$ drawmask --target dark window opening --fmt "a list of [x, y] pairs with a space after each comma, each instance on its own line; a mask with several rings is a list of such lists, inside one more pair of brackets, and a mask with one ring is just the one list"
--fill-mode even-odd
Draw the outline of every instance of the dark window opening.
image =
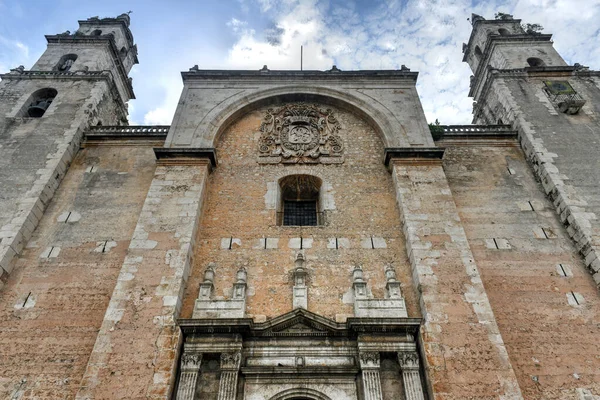
[[55, 69], [62, 72], [66, 72], [70, 70], [73, 64], [76, 60], [78, 56], [75, 54], [69, 54], [62, 56]]
[[503, 36], [509, 35], [510, 33], [507, 29], [503, 28], [499, 28], [501, 29], [498, 29], [499, 34]]
[[98, 30], [94, 30], [91, 34], [93, 36], [98, 36], [102, 35], [102, 30], [96, 29]]
[[120, 50], [120, 58], [123, 59], [127, 56], [127, 51], [126, 47], [123, 46]]
[[322, 181], [319, 178], [308, 175], [291, 175], [283, 178], [279, 181], [281, 196], [277, 224], [287, 226], [316, 226], [323, 223], [319, 205], [320, 190]]
[[482, 53], [481, 48], [477, 45], [475, 48], [475, 56], [479, 59], [481, 58], [483, 54]]
[[57, 90], [50, 88], [45, 88], [37, 91], [31, 96], [26, 108], [25, 115], [34, 118], [38, 118], [42, 117], [50, 106], [57, 94]]
[[540, 58], [532, 57], [527, 59], [527, 63], [532, 67], [540, 67], [545, 65], [545, 63]]
[[302, 201], [284, 200], [284, 212], [283, 225], [288, 226], [314, 226], [318, 225], [317, 210], [317, 201]]

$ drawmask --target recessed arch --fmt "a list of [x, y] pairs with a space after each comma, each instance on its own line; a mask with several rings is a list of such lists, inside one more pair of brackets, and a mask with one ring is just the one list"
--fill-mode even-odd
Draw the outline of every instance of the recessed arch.
[[409, 146], [408, 136], [405, 129], [392, 112], [371, 98], [363, 99], [348, 93], [324, 87], [282, 86], [248, 94], [244, 91], [211, 110], [196, 127], [192, 144], [195, 147], [216, 147], [217, 143], [223, 132], [227, 130], [234, 122], [249, 112], [267, 105], [275, 105], [290, 102], [314, 102], [326, 105], [331, 105], [350, 112], [365, 120], [380, 136], [385, 147], [398, 147]]
[[312, 389], [306, 388], [293, 388], [281, 392], [270, 398], [269, 400], [306, 400], [304, 399], [313, 400], [331, 400], [330, 397], [318, 391]]
[[56, 89], [52, 88], [43, 88], [38, 90], [31, 94], [25, 103], [19, 114], [24, 117], [39, 118], [43, 116], [54, 100], [58, 93]]
[[278, 180], [279, 190], [280, 194], [279, 199], [277, 225], [288, 226], [312, 226], [323, 225], [323, 203], [325, 202], [320, 199], [322, 195], [321, 187], [323, 182], [320, 178], [313, 175], [305, 174], [291, 174], [283, 177]]
[[475, 52], [474, 50], [475, 55], [479, 60], [483, 55], [481, 48], [477, 45], [475, 47]]
[[69, 53], [71, 54], [66, 54], [62, 56], [57, 64], [54, 69], [59, 71], [62, 72], [68, 72], [71, 68], [74, 62], [77, 60], [78, 56], [77, 54]]
[[545, 64], [543, 60], [539, 58], [535, 57], [531, 57], [527, 59], [527, 63], [532, 67], [538, 67], [545, 66]]
[[505, 36], [510, 35], [510, 33], [507, 29], [503, 28], [499, 28], [498, 31], [499, 34], [503, 36]]

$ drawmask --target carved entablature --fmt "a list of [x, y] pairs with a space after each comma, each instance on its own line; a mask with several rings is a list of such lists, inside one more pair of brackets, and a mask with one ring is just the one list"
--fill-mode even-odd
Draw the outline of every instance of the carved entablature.
[[258, 162], [262, 164], [293, 163], [318, 163], [329, 164], [342, 163], [344, 148], [341, 138], [338, 134], [341, 126], [330, 109], [323, 110], [313, 104], [298, 103], [285, 105], [282, 107], [268, 110], [260, 127], [261, 134], [258, 147], [259, 153]]

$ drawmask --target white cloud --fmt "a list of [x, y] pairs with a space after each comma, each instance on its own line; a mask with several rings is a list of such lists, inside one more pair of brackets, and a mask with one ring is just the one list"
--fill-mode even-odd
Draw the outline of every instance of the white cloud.
[[172, 79], [165, 79], [158, 83], [166, 93], [161, 104], [152, 109], [144, 114], [143, 121], [144, 125], [171, 125], [183, 86], [182, 82], [177, 76], [173, 76]]
[[175, 111], [173, 107], [166, 106], [162, 106], [154, 109], [148, 112], [144, 116], [144, 125], [170, 125]]
[[[252, 26], [244, 26], [236, 43], [232, 46], [226, 63], [228, 68], [258, 69], [265, 63], [272, 69], [299, 69], [299, 45], [304, 45], [304, 69], [329, 69], [334, 62], [342, 69], [397, 69], [403, 64], [419, 72], [418, 89], [427, 119], [431, 122], [437, 118], [444, 124], [465, 124], [471, 121], [472, 99], [468, 98], [469, 77], [471, 72], [466, 64], [462, 63], [462, 43], [468, 40], [472, 28], [467, 19], [474, 12], [491, 19], [497, 11], [511, 13], [525, 22], [540, 23], [546, 27], [545, 31], [555, 34], [557, 48], [568, 61], [600, 65], [600, 50], [589, 43], [596, 43], [600, 37], [596, 23], [581, 23], [582, 19], [593, 22], [598, 19], [600, 0], [581, 1], [577, 8], [570, 0], [499, 0], [492, 2], [481, 2], [473, 7], [471, 0], [448, 0], [390, 1], [361, 8], [350, 1], [345, 7], [333, 7], [328, 2], [313, 0], [286, 0], [283, 4], [270, 0], [256, 0], [262, 11], [272, 16], [275, 26], [283, 30], [277, 45], [256, 33]], [[587, 9], [585, 16], [581, 14], [580, 9]]]

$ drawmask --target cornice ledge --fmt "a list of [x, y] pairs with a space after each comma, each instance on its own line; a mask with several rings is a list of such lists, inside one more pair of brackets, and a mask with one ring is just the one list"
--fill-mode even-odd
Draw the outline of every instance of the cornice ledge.
[[209, 160], [211, 167], [217, 167], [217, 158], [215, 148], [168, 148], [160, 147], [158, 148], [153, 148], [156, 157], [159, 162], [167, 163], [169, 164], [174, 163], [178, 164], [193, 160]]
[[[135, 96], [132, 85], [128, 77], [128, 75], [119, 56], [119, 52], [113, 35], [109, 34], [97, 36], [77, 35], [78, 34], [68, 35], [59, 34], [57, 35], [44, 35], [48, 43], [74, 42], [91, 43], [108, 43], [113, 56], [112, 58], [114, 62], [125, 87], [131, 99], [135, 99]], [[136, 55], [136, 64], [138, 63]]]
[[[108, 70], [96, 71], [85, 71], [81, 70], [72, 72], [27, 70], [29, 71], [15, 72], [11, 72], [4, 74], [0, 74], [0, 80], [15, 80], [38, 79], [58, 79], [81, 80], [106, 80], [112, 93], [114, 98], [118, 99], [119, 105], [126, 110], [126, 104], [123, 100], [120, 94], [112, 72]], [[129, 94], [131, 99], [136, 99], [132, 89]]]
[[259, 79], [267, 81], [278, 80], [285, 80], [290, 78], [323, 80], [334, 79], [338, 80], [355, 79], [388, 79], [392, 78], [416, 81], [418, 76], [418, 72], [412, 72], [408, 70], [366, 70], [344, 71], [294, 70], [212, 70], [190, 69], [190, 71], [184, 71], [180, 73], [184, 81], [191, 80], [211, 80], [244, 79]]
[[445, 149], [438, 147], [408, 147], [404, 148], [386, 148], [385, 150], [384, 163], [387, 167], [393, 159], [414, 160], [412, 161], [438, 162], [442, 160]]

